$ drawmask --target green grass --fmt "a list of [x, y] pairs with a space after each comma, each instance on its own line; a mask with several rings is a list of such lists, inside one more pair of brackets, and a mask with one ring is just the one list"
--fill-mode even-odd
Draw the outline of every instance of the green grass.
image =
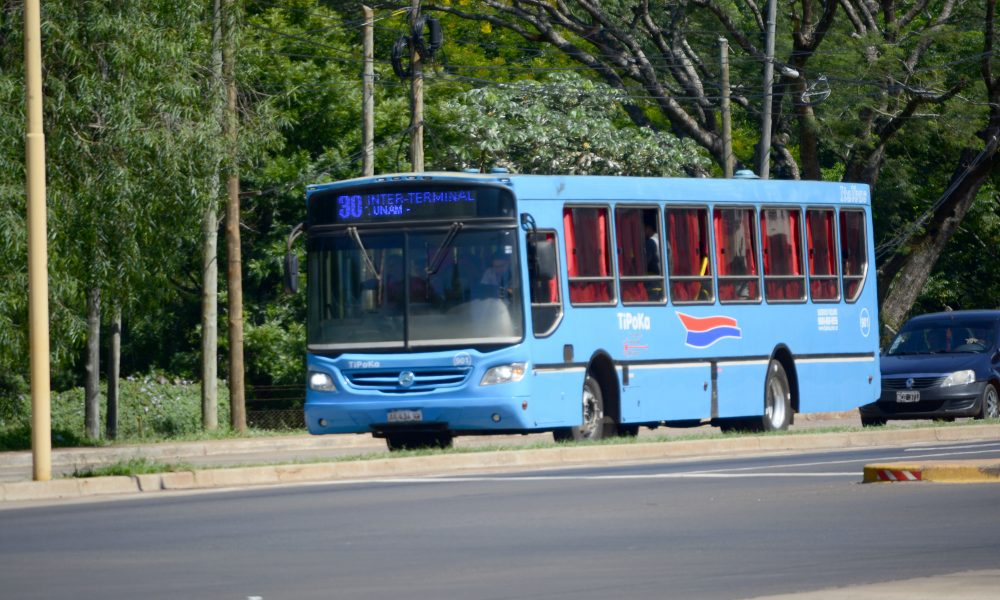
[[195, 469], [192, 465], [185, 463], [163, 463], [145, 458], [132, 458], [111, 464], [75, 472], [72, 476], [78, 478], [113, 476], [133, 476], [141, 474], [164, 473], [168, 472], [189, 471]]

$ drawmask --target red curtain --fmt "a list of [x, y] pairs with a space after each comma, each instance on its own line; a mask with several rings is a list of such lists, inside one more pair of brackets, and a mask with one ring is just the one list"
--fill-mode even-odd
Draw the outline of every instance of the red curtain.
[[[707, 232], [705, 210], [693, 209], [671, 209], [667, 211], [667, 230], [669, 269], [670, 276], [701, 276], [703, 258], [707, 256], [707, 241], [704, 236]], [[697, 281], [671, 281], [671, 296], [674, 301], [691, 301], [696, 300], [701, 289], [701, 283]], [[706, 275], [711, 272], [706, 270]]]
[[[564, 228], [566, 233], [567, 267], [569, 277], [608, 277], [610, 261], [608, 253], [607, 226], [607, 214], [605, 209], [587, 208], [566, 208], [564, 212]], [[570, 301], [576, 303], [597, 303], [610, 301], [611, 295], [606, 282], [576, 282], [570, 281]]]
[[[645, 275], [646, 258], [645, 253], [645, 237], [641, 211], [637, 209], [618, 209], [616, 213], [615, 223], [617, 243], [619, 272], [620, 276], [640, 276]], [[621, 296], [623, 301], [630, 302], [641, 302], [649, 300], [645, 283], [636, 281], [621, 281]]]
[[813, 299], [824, 300], [832, 300], [838, 298], [837, 279], [825, 277], [834, 277], [836, 273], [833, 220], [833, 211], [823, 210], [807, 211], [807, 236], [809, 271], [811, 277], [819, 276], [825, 278], [810, 281], [810, 292]]
[[[768, 275], [775, 276], [802, 276], [799, 230], [801, 212], [782, 209], [763, 210], [761, 216], [761, 226], [763, 233], [764, 267], [765, 279]], [[794, 279], [776, 279], [771, 281], [766, 281], [766, 292], [770, 299], [802, 299], [802, 282]]]

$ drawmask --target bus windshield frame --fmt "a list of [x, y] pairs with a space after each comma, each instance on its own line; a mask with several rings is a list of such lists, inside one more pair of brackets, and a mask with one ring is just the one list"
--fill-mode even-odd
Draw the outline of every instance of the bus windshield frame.
[[[517, 344], [524, 339], [525, 319], [521, 285], [521, 262], [513, 194], [505, 187], [489, 185], [412, 185], [372, 186], [322, 191], [310, 197], [307, 251], [307, 347], [310, 352], [327, 355], [361, 351], [382, 353], [469, 348], [486, 349]], [[397, 206], [410, 210], [404, 218], [373, 214], [381, 208], [374, 203], [356, 211], [357, 217], [343, 218], [345, 198], [409, 198]], [[421, 202], [435, 193], [439, 201]], [[483, 200], [481, 206], [466, 199]]]

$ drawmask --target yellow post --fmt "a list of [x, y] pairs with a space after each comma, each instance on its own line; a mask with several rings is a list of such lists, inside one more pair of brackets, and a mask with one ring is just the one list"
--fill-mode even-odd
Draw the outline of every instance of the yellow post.
[[28, 239], [30, 371], [32, 402], [32, 427], [33, 479], [39, 481], [51, 480], [51, 440], [50, 385], [47, 266], [45, 153], [42, 111], [40, 8], [39, 0], [24, 0], [24, 26], [27, 120], [26, 141], [26, 177]]

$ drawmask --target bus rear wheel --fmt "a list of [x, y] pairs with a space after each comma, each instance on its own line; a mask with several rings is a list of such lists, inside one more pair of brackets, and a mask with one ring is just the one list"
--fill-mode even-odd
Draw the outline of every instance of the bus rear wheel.
[[385, 436], [387, 446], [390, 451], [394, 451], [428, 449], [441, 449], [451, 447], [454, 438], [450, 432], [397, 432], [395, 433], [386, 433]]
[[791, 423], [792, 417], [791, 398], [789, 382], [783, 366], [778, 360], [772, 359], [768, 366], [768, 372], [765, 381], [764, 414], [761, 420], [762, 431], [782, 431], [787, 429]]
[[580, 426], [555, 430], [553, 434], [555, 441], [582, 440], [598, 440], [605, 437], [606, 420], [605, 416], [603, 395], [599, 382], [588, 373], [584, 382], [582, 393], [582, 422]]

